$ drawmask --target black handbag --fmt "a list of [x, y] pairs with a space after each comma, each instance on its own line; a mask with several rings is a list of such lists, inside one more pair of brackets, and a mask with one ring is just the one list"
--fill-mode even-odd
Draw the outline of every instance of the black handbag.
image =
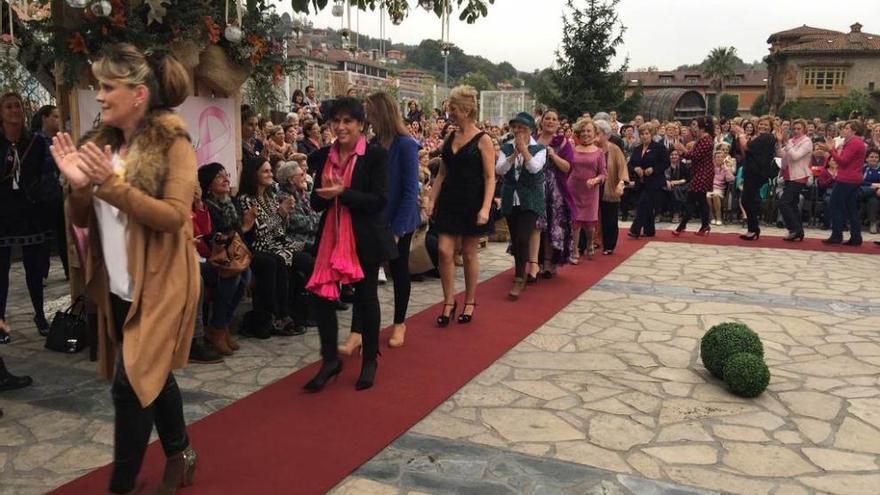
[[88, 345], [86, 307], [84, 298], [80, 295], [66, 310], [57, 312], [53, 318], [46, 339], [45, 348], [58, 352], [71, 353], [79, 352]]

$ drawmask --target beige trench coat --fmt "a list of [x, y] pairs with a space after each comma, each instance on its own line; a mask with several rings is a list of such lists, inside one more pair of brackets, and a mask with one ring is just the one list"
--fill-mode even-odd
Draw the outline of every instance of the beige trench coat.
[[[162, 389], [171, 370], [186, 366], [194, 328], [195, 314], [200, 287], [199, 281], [200, 273], [194, 246], [192, 224], [190, 214], [196, 179], [196, 159], [190, 141], [178, 137], [168, 149], [165, 164], [141, 163], [145, 167], [167, 167], [155, 176], [162, 178], [156, 197], [132, 185], [119, 176], [112, 176], [94, 191], [88, 187], [69, 194], [70, 215], [75, 226], [88, 226], [90, 233], [99, 233], [92, 201], [96, 196], [128, 214], [128, 270], [133, 282], [132, 303], [122, 332], [124, 336], [122, 350], [127, 376], [142, 406], [151, 404]], [[110, 308], [109, 281], [98, 234], [90, 237], [85, 275], [86, 291], [98, 306], [99, 364], [101, 375], [112, 380], [118, 345]]]

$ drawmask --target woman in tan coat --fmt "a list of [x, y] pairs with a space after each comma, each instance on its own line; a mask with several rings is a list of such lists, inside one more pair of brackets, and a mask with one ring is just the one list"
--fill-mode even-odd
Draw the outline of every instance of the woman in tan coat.
[[147, 58], [130, 44], [110, 45], [91, 68], [100, 85], [97, 100], [101, 106], [102, 125], [88, 143], [77, 149], [68, 134], [60, 134], [53, 139], [52, 154], [70, 185], [69, 205], [72, 223], [100, 234], [91, 236], [86, 265], [86, 289], [99, 308], [99, 361], [102, 374], [113, 381], [111, 391], [115, 411], [114, 460], [109, 489], [110, 493], [131, 493], [134, 488], [154, 422], [168, 460], [158, 493], [174, 493], [177, 487], [191, 483], [196, 459], [187, 435], [180, 392], [171, 370], [185, 366], [193, 332], [200, 277], [189, 212], [196, 181], [196, 158], [183, 121], [169, 109], [182, 103], [190, 91], [190, 79], [184, 67], [171, 56]]
[[606, 156], [606, 180], [603, 186], [603, 191], [600, 200], [600, 215], [603, 251], [603, 256], [612, 254], [617, 244], [619, 231], [618, 224], [618, 215], [620, 200], [625, 184], [629, 182], [627, 160], [622, 150], [615, 144], [608, 139], [611, 133], [611, 128], [607, 121], [602, 120], [596, 121], [598, 132], [599, 146], [605, 150]]

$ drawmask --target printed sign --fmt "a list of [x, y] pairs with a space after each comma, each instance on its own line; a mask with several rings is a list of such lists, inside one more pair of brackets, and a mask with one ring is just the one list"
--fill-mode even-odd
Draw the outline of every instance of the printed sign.
[[[227, 171], [233, 186], [238, 184], [238, 172], [236, 160], [236, 147], [240, 141], [235, 134], [234, 107], [234, 100], [227, 98], [211, 98], [190, 96], [175, 110], [184, 120], [194, 145], [199, 166], [213, 162], [221, 163]], [[96, 100], [97, 91], [77, 90], [80, 132], [84, 133], [100, 124], [100, 106]]]

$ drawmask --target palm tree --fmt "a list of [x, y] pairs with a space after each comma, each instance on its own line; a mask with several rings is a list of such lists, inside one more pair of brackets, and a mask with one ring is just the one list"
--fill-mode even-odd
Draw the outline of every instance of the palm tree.
[[733, 78], [739, 58], [736, 53], [736, 47], [719, 47], [711, 50], [710, 54], [707, 56], [702, 65], [704, 77], [710, 80], [712, 84], [718, 91], [715, 100], [715, 109], [714, 113], [720, 117], [720, 106], [721, 96], [725, 89], [725, 83]]

